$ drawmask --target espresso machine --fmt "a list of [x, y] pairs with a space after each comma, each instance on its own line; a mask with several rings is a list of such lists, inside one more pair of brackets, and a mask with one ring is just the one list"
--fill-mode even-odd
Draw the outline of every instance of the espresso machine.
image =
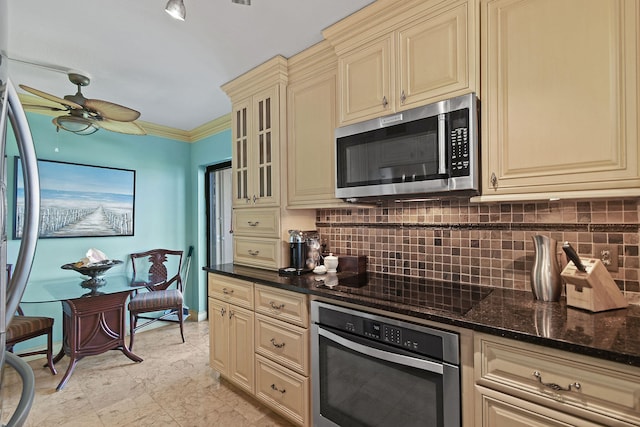
[[293, 268], [298, 271], [304, 270], [306, 268], [307, 250], [307, 246], [305, 234], [303, 231], [297, 230], [289, 230], [289, 241], [290, 263], [290, 268]]
[[283, 275], [300, 275], [312, 271], [315, 266], [309, 264], [311, 251], [312, 253], [314, 251], [310, 249], [309, 242], [309, 236], [318, 234], [314, 231], [289, 230], [289, 252], [290, 262], [289, 267], [279, 269], [279, 273]]

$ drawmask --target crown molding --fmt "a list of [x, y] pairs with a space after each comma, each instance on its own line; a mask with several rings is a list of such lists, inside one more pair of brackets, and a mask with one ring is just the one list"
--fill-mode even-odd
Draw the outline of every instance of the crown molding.
[[[143, 127], [147, 134], [165, 138], [189, 143], [198, 141], [212, 135], [231, 128], [231, 113], [227, 114], [188, 131], [144, 121], [137, 121], [138, 124]], [[39, 97], [33, 95], [20, 93], [19, 98], [25, 111], [52, 117], [56, 117], [60, 115], [61, 111], [48, 110], [37, 107], [39, 106], [49, 106], [53, 108], [58, 108], [57, 104], [48, 102]]]

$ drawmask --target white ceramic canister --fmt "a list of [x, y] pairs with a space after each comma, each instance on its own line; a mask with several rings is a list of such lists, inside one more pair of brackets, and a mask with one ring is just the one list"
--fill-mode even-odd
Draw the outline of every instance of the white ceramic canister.
[[330, 255], [324, 257], [324, 264], [327, 269], [328, 274], [329, 273], [335, 273], [337, 272], [338, 262], [338, 257], [333, 255], [333, 253], [328, 254]]

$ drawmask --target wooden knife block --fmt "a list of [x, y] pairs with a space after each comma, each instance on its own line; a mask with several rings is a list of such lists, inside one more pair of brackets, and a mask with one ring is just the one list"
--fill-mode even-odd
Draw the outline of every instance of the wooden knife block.
[[572, 262], [569, 262], [560, 275], [566, 283], [566, 298], [568, 306], [584, 309], [593, 312], [597, 312], [627, 307], [628, 303], [606, 268], [599, 259], [588, 259], [582, 258], [581, 260], [587, 271], [583, 272], [579, 271]]

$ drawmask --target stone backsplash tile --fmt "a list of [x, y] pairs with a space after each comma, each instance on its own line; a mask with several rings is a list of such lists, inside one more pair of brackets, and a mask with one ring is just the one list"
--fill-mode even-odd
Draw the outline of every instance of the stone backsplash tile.
[[548, 235], [558, 241], [558, 260], [564, 265], [567, 261], [560, 247], [561, 242], [569, 240], [583, 258], [593, 254], [593, 243], [604, 243], [617, 245], [619, 249], [619, 271], [610, 273], [618, 285], [632, 299], [640, 299], [639, 212], [638, 199], [622, 200], [573, 201], [484, 204], [474, 204], [464, 200], [450, 200], [397, 203], [390, 201], [371, 208], [321, 209], [317, 211], [316, 226], [329, 251], [349, 255], [367, 255], [369, 271], [525, 290], [530, 290], [530, 273], [534, 260], [533, 236], [537, 234]]

